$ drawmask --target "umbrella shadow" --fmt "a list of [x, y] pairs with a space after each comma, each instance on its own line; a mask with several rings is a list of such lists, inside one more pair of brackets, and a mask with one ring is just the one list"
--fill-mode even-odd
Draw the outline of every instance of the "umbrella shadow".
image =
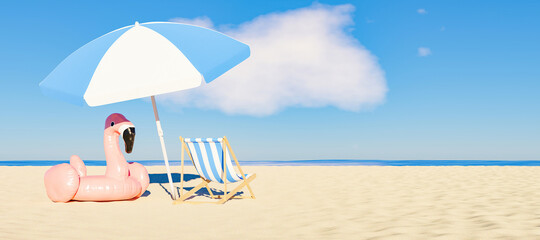
[[[151, 173], [153, 174], [149, 174], [150, 184], [155, 183], [163, 184], [165, 183], [169, 183], [168, 177], [166, 173]], [[191, 181], [191, 180], [199, 178], [199, 175], [193, 174], [184, 174], [184, 181]], [[171, 175], [173, 182], [180, 182], [180, 180], [181, 174], [177, 173], [172, 173]]]
[[[154, 184], [156, 183], [160, 185], [161, 187], [171, 198], [172, 199], [173, 197], [171, 193], [168, 188], [167, 188], [163, 185], [169, 183], [168, 177], [166, 173], [151, 173], [153, 174], [149, 174], [150, 184]], [[184, 180], [185, 182], [200, 178], [199, 175], [193, 174], [184, 174]], [[180, 180], [181, 174], [177, 173], [172, 173], [171, 176], [174, 184], [180, 182]], [[178, 187], [176, 187], [177, 192], [179, 192]], [[149, 192], [148, 195], [150, 194]]]
[[150, 191], [146, 190], [145, 191], [140, 197], [147, 197], [152, 193]]

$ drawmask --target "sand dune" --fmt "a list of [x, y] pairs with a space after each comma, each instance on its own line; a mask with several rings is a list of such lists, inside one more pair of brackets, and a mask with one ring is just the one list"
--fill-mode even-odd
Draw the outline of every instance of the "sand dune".
[[[152, 182], [145, 196], [134, 201], [100, 203], [88, 202], [53, 203], [47, 198], [43, 185], [43, 174], [49, 167], [0, 167], [0, 239], [137, 239], [176, 238], [228, 239], [240, 237], [251, 239], [494, 239], [540, 239], [540, 186], [537, 182], [540, 175], [540, 167], [379, 167], [375, 166], [319, 167], [244, 167], [246, 172], [257, 173], [257, 177], [252, 184], [257, 200], [232, 200], [223, 205], [173, 205], [168, 194], [168, 185], [163, 166], [148, 167]], [[89, 167], [89, 174], [102, 174], [105, 167]], [[193, 175], [188, 175], [188, 187], [198, 183]]]

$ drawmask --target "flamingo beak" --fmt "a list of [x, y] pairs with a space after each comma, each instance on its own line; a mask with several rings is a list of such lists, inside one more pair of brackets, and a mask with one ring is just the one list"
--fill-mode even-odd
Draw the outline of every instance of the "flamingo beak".
[[124, 130], [122, 135], [125, 143], [125, 150], [127, 154], [131, 153], [133, 148], [135, 135], [135, 128], [133, 127], [129, 127]]

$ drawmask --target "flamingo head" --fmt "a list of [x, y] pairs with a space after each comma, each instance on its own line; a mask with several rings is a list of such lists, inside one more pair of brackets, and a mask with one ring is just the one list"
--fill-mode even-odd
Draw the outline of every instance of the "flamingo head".
[[117, 113], [113, 113], [106, 118], [105, 125], [105, 131], [112, 131], [122, 136], [124, 140], [125, 144], [125, 149], [126, 153], [131, 153], [133, 148], [135, 135], [135, 129], [134, 125], [121, 114]]

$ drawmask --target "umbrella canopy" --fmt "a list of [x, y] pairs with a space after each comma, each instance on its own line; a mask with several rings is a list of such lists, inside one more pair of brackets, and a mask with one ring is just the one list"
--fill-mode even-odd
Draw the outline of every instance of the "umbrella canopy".
[[205, 28], [186, 24], [163, 22], [152, 22], [140, 24], [137, 22], [133, 25], [118, 29], [102, 36], [81, 47], [66, 58], [39, 84], [44, 95], [79, 105], [97, 106], [151, 96], [155, 119], [171, 190], [172, 197], [176, 198], [161, 127], [154, 96], [161, 94], [193, 88], [199, 86], [204, 78], [207, 84], [249, 57], [250, 53], [249, 46], [219, 32]]
[[79, 105], [96, 106], [183, 90], [199, 86], [203, 78], [208, 83], [249, 57], [250, 53], [249, 46], [219, 32], [205, 28], [186, 24], [163, 22], [151, 22], [140, 24], [136, 24], [118, 29], [102, 36], [90, 42], [71, 54], [62, 62], [39, 84], [44, 95]]

